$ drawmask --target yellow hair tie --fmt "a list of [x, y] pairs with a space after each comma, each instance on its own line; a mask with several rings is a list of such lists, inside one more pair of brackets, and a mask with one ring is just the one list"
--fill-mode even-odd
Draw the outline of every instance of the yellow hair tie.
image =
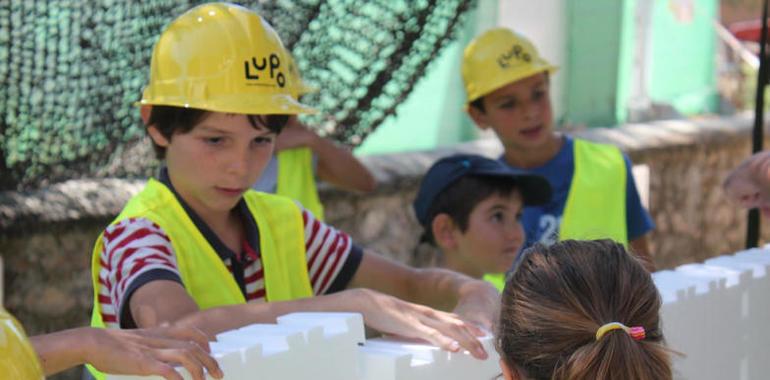
[[606, 333], [613, 330], [620, 329], [624, 331], [629, 335], [635, 340], [641, 340], [645, 339], [646, 334], [645, 329], [641, 326], [628, 327], [621, 323], [617, 322], [612, 322], [605, 324], [598, 329], [597, 329], [595, 337], [597, 341], [601, 339]]

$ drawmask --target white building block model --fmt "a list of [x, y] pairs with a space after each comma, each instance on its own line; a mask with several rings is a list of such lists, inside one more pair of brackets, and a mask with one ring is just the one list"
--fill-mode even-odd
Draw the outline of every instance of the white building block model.
[[653, 277], [663, 299], [662, 320], [664, 333], [669, 347], [685, 355], [675, 358], [675, 379], [730, 379], [745, 380], [770, 378], [770, 330], [767, 326], [770, 321], [770, 248], [749, 250], [730, 255], [710, 259], [701, 264], [687, 264], [673, 270], [657, 272]]
[[[491, 335], [481, 340], [491, 357], [485, 361], [476, 360], [467, 353], [449, 353], [432, 346], [388, 339], [365, 340], [364, 326], [361, 314], [349, 313], [294, 313], [277, 318], [277, 324], [254, 324], [217, 335], [217, 341], [211, 343], [212, 354], [224, 372], [226, 380], [264, 379], [305, 380], [309, 378], [336, 380], [396, 380], [419, 379], [423, 380], [440, 379], [490, 379], [500, 373]], [[108, 380], [160, 379], [155, 377], [121, 376], [109, 375]], [[178, 371], [186, 380], [191, 378], [182, 367]]]
[[[434, 380], [491, 379], [500, 373], [491, 335], [481, 339], [490, 357], [487, 361], [476, 360], [467, 353], [450, 353], [433, 346], [383, 338], [365, 340], [361, 315], [346, 313], [296, 313], [280, 317], [277, 324], [256, 324], [220, 334], [217, 341], [211, 344], [212, 354], [220, 364], [228, 380], [255, 379], [410, 380]], [[663, 331], [670, 348], [683, 354], [674, 360], [675, 379], [721, 380], [726, 379], [749, 380], [770, 378], [770, 248], [766, 247], [711, 259], [701, 264], [690, 264], [652, 274], [664, 303], [661, 312]], [[149, 377], [107, 376], [111, 380], [154, 379]], [[185, 379], [191, 378], [183, 369], [178, 369]]]

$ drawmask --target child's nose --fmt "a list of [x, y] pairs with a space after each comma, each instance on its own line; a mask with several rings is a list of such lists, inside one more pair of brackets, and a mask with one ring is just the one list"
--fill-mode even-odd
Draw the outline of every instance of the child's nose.
[[515, 241], [519, 243], [523, 243], [524, 237], [524, 233], [523, 228], [520, 222], [517, 221], [511, 225], [507, 230], [507, 238], [512, 241]]
[[230, 158], [227, 167], [229, 173], [236, 175], [244, 175], [248, 170], [251, 164], [251, 157], [247, 152], [236, 151]]
[[527, 119], [534, 119], [538, 117], [539, 115], [539, 108], [536, 103], [532, 101], [522, 102], [522, 108], [523, 116]]

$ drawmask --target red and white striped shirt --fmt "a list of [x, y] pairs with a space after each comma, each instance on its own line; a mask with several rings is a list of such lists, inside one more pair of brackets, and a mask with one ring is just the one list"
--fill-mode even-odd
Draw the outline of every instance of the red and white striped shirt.
[[[158, 225], [145, 218], [129, 218], [109, 226], [103, 234], [103, 247], [100, 257], [101, 270], [99, 274], [100, 290], [98, 298], [104, 323], [108, 327], [120, 327], [121, 310], [126, 307], [127, 296], [139, 287], [147, 282], [160, 279], [173, 280], [181, 283], [181, 277], [178, 270], [175, 255], [169, 238]], [[347, 273], [341, 277], [342, 269], [355, 271], [361, 250], [356, 248], [353, 255], [353, 245], [349, 236], [319, 221], [310, 212], [302, 210], [308, 271], [314, 294], [319, 295], [341, 289], [330, 289], [333, 283], [336, 288], [347, 284], [335, 284], [335, 278], [344, 277], [344, 281], [349, 281], [353, 273]], [[251, 302], [265, 301], [264, 275], [259, 255], [245, 241], [239, 264], [243, 266], [243, 274], [246, 299]], [[232, 259], [226, 258], [224, 262], [232, 274], [233, 268]], [[354, 260], [356, 264], [349, 268], [344, 264]]]

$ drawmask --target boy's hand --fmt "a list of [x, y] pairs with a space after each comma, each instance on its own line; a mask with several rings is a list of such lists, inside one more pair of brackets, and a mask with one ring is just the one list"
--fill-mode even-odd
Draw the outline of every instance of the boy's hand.
[[113, 374], [158, 375], [168, 380], [182, 380], [182, 376], [174, 370], [174, 365], [183, 366], [195, 380], [205, 380], [204, 368], [214, 378], [222, 378], [223, 374], [217, 363], [209, 354], [208, 337], [198, 329], [183, 327], [160, 327], [149, 329], [123, 330], [111, 329], [88, 329], [84, 357], [84, 361], [91, 364], [100, 371]]
[[474, 357], [483, 360], [489, 357], [478, 339], [487, 334], [474, 325], [463, 320], [456, 314], [439, 311], [426, 306], [410, 303], [388, 295], [367, 289], [357, 289], [349, 291], [353, 294], [350, 300], [356, 310], [362, 312], [367, 325], [383, 333], [425, 340], [447, 351], [457, 352], [461, 349], [468, 350]]
[[453, 311], [465, 320], [473, 323], [488, 331], [492, 331], [493, 326], [499, 314], [499, 309], [501, 301], [501, 295], [494, 286], [487, 282], [479, 280], [465, 285], [461, 291], [460, 297]]
[[755, 154], [744, 161], [730, 172], [724, 182], [723, 187], [728, 198], [739, 205], [744, 208], [759, 208], [764, 216], [770, 217], [770, 151], [764, 151]]
[[276, 138], [275, 151], [277, 152], [288, 149], [303, 147], [312, 147], [316, 139], [320, 138], [311, 130], [310, 130], [299, 121], [296, 116], [291, 116], [286, 126]]

